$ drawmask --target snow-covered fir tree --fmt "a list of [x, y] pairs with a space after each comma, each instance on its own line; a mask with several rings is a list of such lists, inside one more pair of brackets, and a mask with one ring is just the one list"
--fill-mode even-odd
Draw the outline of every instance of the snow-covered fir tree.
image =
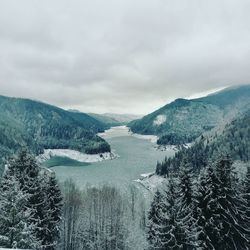
[[63, 201], [61, 191], [59, 187], [54, 173], [47, 174], [45, 173], [43, 177], [43, 191], [45, 195], [45, 199], [46, 201], [45, 203], [46, 209], [43, 210], [44, 223], [43, 238], [43, 249], [52, 250], [56, 249], [57, 246], [60, 233], [60, 225]]
[[248, 166], [247, 169], [246, 175], [243, 182], [242, 193], [242, 197], [244, 201], [244, 206], [242, 210], [243, 210], [244, 216], [244, 227], [247, 231], [248, 242], [249, 241], [250, 243], [250, 166]]
[[183, 249], [192, 249], [192, 245], [194, 240], [194, 236], [191, 234], [193, 234], [195, 221], [194, 216], [194, 201], [193, 182], [191, 166], [189, 164], [187, 160], [183, 160], [180, 170], [179, 177], [177, 205], [178, 207], [178, 218], [180, 225], [180, 226], [183, 230], [183, 234], [182, 238], [185, 239], [183, 243]]
[[149, 248], [150, 250], [157, 249], [164, 249], [163, 242], [163, 238], [164, 236], [162, 230], [163, 232], [163, 226], [165, 218], [166, 206], [166, 205], [163, 201], [163, 197], [161, 191], [157, 190], [154, 196], [148, 215], [147, 235], [147, 239], [149, 244]]
[[197, 211], [198, 211], [197, 223], [198, 229], [198, 241], [199, 249], [223, 249], [227, 250], [236, 249], [249, 249], [249, 243], [247, 237], [247, 229], [244, 227], [245, 223], [245, 217], [242, 211], [242, 206], [244, 202], [239, 194], [234, 188], [238, 186], [233, 182], [236, 181], [232, 169], [232, 162], [228, 156], [223, 156], [216, 162], [215, 167], [209, 166], [207, 167], [205, 175], [200, 177], [200, 183], [197, 197], [198, 207]]
[[177, 203], [177, 197], [176, 184], [173, 179], [171, 175], [168, 180], [168, 184], [163, 192], [157, 191], [155, 194], [153, 202], [152, 202], [148, 217], [148, 228], [147, 237], [149, 244], [149, 249], [157, 249], [161, 250], [168, 249], [173, 250], [184, 249], [186, 241], [186, 236], [184, 228], [182, 223], [180, 223], [179, 210]]
[[41, 243], [35, 236], [35, 232], [34, 230], [36, 225], [30, 222], [30, 218], [32, 215], [32, 210], [28, 206], [29, 195], [24, 191], [21, 190], [19, 181], [16, 180], [14, 176], [11, 175], [10, 171], [7, 170], [4, 175], [1, 181], [0, 188], [0, 246], [8, 248], [35, 249], [39, 249]]
[[[40, 249], [49, 250], [55, 250], [59, 234], [59, 226], [61, 218], [61, 214], [62, 198], [61, 193], [54, 175], [46, 175], [46, 177], [41, 175], [41, 169], [38, 165], [34, 157], [25, 150], [21, 150], [17, 157], [15, 157], [9, 161], [5, 174], [2, 180], [3, 184], [7, 179], [13, 179], [21, 194], [24, 194], [25, 200], [25, 204], [23, 205], [26, 209], [24, 213], [26, 217], [19, 221], [25, 224], [25, 229], [26, 231], [32, 228], [32, 233], [27, 231], [27, 234], [34, 238], [34, 243], [38, 242]], [[3, 191], [2, 197], [0, 197], [0, 203], [4, 199], [3, 195], [9, 195], [10, 199], [12, 195], [8, 193], [8, 188]], [[14, 193], [12, 197], [16, 197]]]
[[178, 217], [179, 215], [179, 211], [176, 198], [177, 196], [176, 184], [173, 179], [171, 175], [169, 176], [167, 188], [164, 193], [165, 199], [166, 208], [165, 215], [163, 223], [164, 231], [164, 238], [162, 239], [163, 243], [164, 249], [174, 250], [183, 249], [184, 247], [185, 239], [184, 234], [185, 236], [184, 231]]
[[42, 241], [44, 240], [44, 230], [46, 230], [46, 224], [45, 222], [46, 218], [44, 215], [44, 211], [46, 208], [46, 203], [45, 194], [42, 187], [41, 176], [40, 178], [39, 173], [40, 169], [34, 157], [28, 153], [26, 149], [22, 149], [19, 153], [17, 157], [12, 159], [9, 163], [8, 168], [11, 174], [19, 181], [21, 190], [28, 194], [28, 200], [27, 207], [31, 210], [32, 216], [30, 216], [29, 223], [35, 225], [35, 234], [38, 239]]
[[216, 175], [213, 167], [210, 164], [206, 169], [205, 173], [200, 176], [198, 189], [196, 197], [197, 205], [196, 212], [197, 210], [197, 218], [196, 225], [198, 233], [196, 238], [197, 242], [198, 249], [203, 250], [211, 250], [216, 249], [217, 244], [220, 240], [220, 235], [219, 233], [221, 229], [220, 224], [217, 205], [218, 205], [218, 191], [219, 181]]
[[217, 249], [223, 249], [227, 250], [232, 249], [248, 249], [250, 246], [246, 236], [247, 232], [244, 226], [244, 218], [240, 210], [242, 202], [240, 197], [234, 188], [234, 187], [238, 186], [233, 183], [235, 180], [232, 167], [232, 162], [229, 156], [222, 156], [216, 164], [216, 173], [218, 177], [219, 181], [218, 194], [218, 211], [220, 218], [221, 229], [219, 233], [220, 235], [220, 240]]

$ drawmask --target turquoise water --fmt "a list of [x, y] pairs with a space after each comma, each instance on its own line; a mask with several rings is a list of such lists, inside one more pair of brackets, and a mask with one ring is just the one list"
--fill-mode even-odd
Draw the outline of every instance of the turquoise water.
[[120, 156], [115, 159], [94, 163], [84, 166], [59, 166], [51, 168], [56, 172], [58, 178], [62, 181], [68, 178], [72, 178], [80, 187], [84, 187], [88, 184], [93, 185], [111, 184], [120, 187], [131, 184], [134, 180], [140, 178], [140, 175], [144, 173], [154, 172], [157, 160], [161, 161], [167, 156], [173, 155], [175, 151], [171, 150], [162, 152], [156, 149], [154, 144], [149, 140], [141, 139], [135, 137], [129, 134], [126, 127], [114, 127], [107, 131], [102, 137], [110, 143], [112, 150]]

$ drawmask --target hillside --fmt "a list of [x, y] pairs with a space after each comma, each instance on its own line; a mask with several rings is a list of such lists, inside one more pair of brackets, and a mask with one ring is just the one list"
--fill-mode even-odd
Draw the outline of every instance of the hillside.
[[184, 148], [176, 153], [174, 157], [166, 159], [163, 163], [157, 163], [156, 173], [160, 175], [165, 175], [170, 171], [178, 169], [181, 165], [183, 161], [187, 162], [191, 165], [194, 170], [199, 172], [200, 169], [206, 166], [209, 162], [214, 160], [221, 154], [228, 154], [233, 160], [237, 160], [247, 162], [250, 160], [250, 110], [234, 120], [225, 127], [223, 131], [219, 132], [215, 132], [213, 136], [209, 135], [209, 136], [202, 135], [197, 141], [194, 145], [189, 148]]
[[109, 127], [114, 126], [126, 125], [127, 124], [133, 120], [141, 118], [142, 117], [138, 115], [128, 114], [118, 114], [110, 113], [100, 114], [91, 113], [87, 114], [89, 115], [101, 122], [105, 124]]
[[178, 99], [173, 102], [146, 116], [141, 119], [133, 121], [128, 125], [133, 133], [147, 134], [153, 134], [159, 136], [158, 144], [181, 144], [190, 142], [201, 135], [201, 134], [214, 128], [221, 124], [224, 124], [238, 115], [238, 113], [244, 112], [250, 105], [250, 85], [246, 85], [234, 88], [228, 88], [214, 94], [201, 98], [189, 100], [185, 99]]
[[37, 154], [42, 152], [45, 148], [56, 148], [73, 149], [88, 153], [98, 153], [110, 151], [109, 145], [101, 138], [95, 134], [102, 131], [107, 127], [102, 123], [84, 113], [78, 113], [66, 111], [57, 107], [43, 103], [26, 99], [3, 97], [5, 96], [0, 96], [0, 113], [1, 117], [0, 124], [0, 150], [1, 160], [17, 150], [22, 146], [26, 146], [33, 152]]

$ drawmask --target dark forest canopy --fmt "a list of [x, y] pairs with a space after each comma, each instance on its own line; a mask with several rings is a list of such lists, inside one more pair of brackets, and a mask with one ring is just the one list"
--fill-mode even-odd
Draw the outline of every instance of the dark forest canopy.
[[48, 148], [72, 149], [91, 154], [107, 152], [110, 152], [110, 147], [106, 141], [96, 135], [96, 133], [100, 132], [107, 128], [107, 126], [86, 114], [66, 111], [57, 107], [28, 99], [12, 98], [0, 96], [0, 114], [1, 118], [0, 123], [0, 153], [1, 157], [0, 162], [5, 157], [15, 153], [20, 147], [25, 146], [31, 150], [32, 152], [37, 154]]
[[248, 167], [247, 171], [242, 180], [236, 177], [232, 160], [227, 156], [222, 156], [211, 163], [207, 165], [203, 171], [198, 175], [193, 175], [189, 163], [183, 164], [178, 174], [173, 177], [172, 173], [166, 180], [167, 185], [162, 188], [163, 190], [156, 192], [148, 215], [148, 224], [147, 237], [150, 250], [157, 249], [169, 249], [176, 250], [180, 249], [219, 250], [225, 249], [229, 250], [233, 250], [237, 249], [242, 250], [249, 249], [250, 245], [250, 239], [249, 194], [249, 178], [250, 168]]
[[193, 145], [189, 148], [184, 148], [175, 154], [175, 156], [171, 158], [166, 158], [164, 162], [157, 164], [156, 173], [160, 175], [164, 175], [171, 171], [178, 169], [181, 165], [183, 161], [189, 162], [192, 167], [194, 171], [198, 171], [207, 165], [209, 161], [213, 160], [221, 154], [229, 154], [233, 160], [238, 160], [246, 162], [250, 160], [250, 110], [241, 117], [229, 123], [221, 133], [217, 132], [212, 137], [204, 135]]
[[147, 134], [152, 134], [157, 135], [160, 137], [157, 143], [160, 145], [167, 145], [171, 144], [176, 145], [187, 143], [193, 141], [205, 132], [217, 127], [247, 110], [250, 105], [250, 85], [246, 85], [233, 88], [228, 88], [214, 94], [201, 98], [188, 100], [186, 99], [177, 99], [173, 102], [148, 115], [145, 116], [141, 119], [133, 121], [128, 125], [133, 133]]

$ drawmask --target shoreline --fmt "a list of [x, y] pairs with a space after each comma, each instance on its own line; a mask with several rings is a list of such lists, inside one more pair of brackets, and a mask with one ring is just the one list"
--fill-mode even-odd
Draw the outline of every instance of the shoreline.
[[45, 149], [43, 154], [38, 155], [37, 158], [38, 162], [42, 163], [52, 158], [57, 156], [60, 157], [67, 157], [71, 159], [76, 160], [80, 162], [90, 163], [99, 162], [105, 160], [112, 160], [117, 158], [120, 157], [113, 152], [108, 152], [96, 154], [89, 154], [83, 153], [79, 151], [68, 149]]

